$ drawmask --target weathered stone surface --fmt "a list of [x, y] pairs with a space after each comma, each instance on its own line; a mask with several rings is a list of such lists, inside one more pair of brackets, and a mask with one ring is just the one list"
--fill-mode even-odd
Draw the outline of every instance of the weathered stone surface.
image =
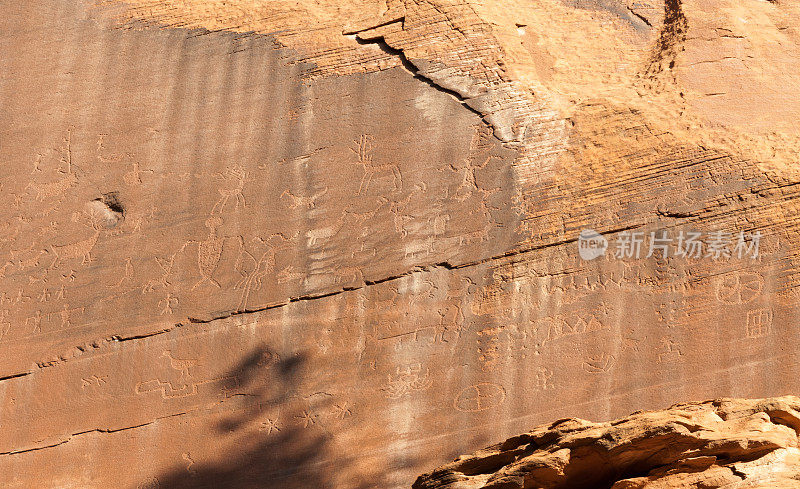
[[675, 405], [663, 411], [640, 412], [609, 423], [596, 423], [574, 418], [558, 420], [456, 460], [420, 477], [413, 485], [414, 489], [515, 489], [576, 488], [646, 489], [667, 488], [794, 488], [800, 486], [800, 450], [797, 445], [800, 426], [800, 398], [789, 396], [757, 400], [729, 399]]
[[[512, 0], [504, 3], [473, 0], [0, 0], [0, 451], [0, 487], [408, 487], [416, 476], [443, 461], [557, 417], [614, 419], [637, 409], [657, 409], [685, 399], [779, 396], [798, 392], [798, 192], [798, 7], [789, 2]], [[665, 257], [615, 258], [613, 247], [622, 231], [761, 233], [760, 255], [726, 259]], [[578, 235], [591, 229], [609, 238], [609, 253], [590, 262], [579, 257]]]

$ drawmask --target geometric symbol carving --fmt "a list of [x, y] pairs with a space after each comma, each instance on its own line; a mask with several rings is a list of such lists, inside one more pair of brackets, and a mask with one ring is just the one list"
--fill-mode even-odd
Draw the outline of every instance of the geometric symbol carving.
[[454, 408], [459, 411], [464, 412], [477, 412], [487, 410], [499, 406], [504, 402], [506, 395], [505, 389], [500, 385], [486, 382], [482, 382], [468, 387], [462, 390], [454, 400]]
[[742, 304], [750, 302], [760, 294], [764, 285], [764, 280], [762, 276], [756, 273], [736, 271], [719, 278], [716, 284], [716, 296], [719, 301], [728, 304]]
[[751, 338], [758, 338], [766, 336], [770, 334], [773, 314], [771, 309], [762, 308], [747, 312], [746, 337]]

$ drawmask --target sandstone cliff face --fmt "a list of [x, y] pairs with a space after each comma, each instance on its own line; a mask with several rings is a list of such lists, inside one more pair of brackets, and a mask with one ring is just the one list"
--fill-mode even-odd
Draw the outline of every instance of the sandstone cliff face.
[[679, 404], [662, 411], [642, 412], [608, 423], [595, 423], [579, 419], [563, 419], [458, 459], [418, 478], [413, 489], [611, 488], [616, 489], [697, 488], [797, 488], [800, 484], [800, 450], [797, 445], [800, 426], [800, 399], [795, 396], [758, 400], [726, 399], [696, 403]]
[[[778, 396], [798, 392], [798, 202], [800, 8], [789, 1], [459, 0], [0, 0], [0, 487], [404, 487], [441, 461], [558, 417], [608, 419], [689, 399]], [[690, 257], [650, 253], [614, 255], [621, 238], [665, 233], [730, 234], [729, 254]], [[602, 234], [609, 248], [591, 261], [580, 256], [581, 232]], [[760, 237], [759, 254], [734, 252], [738, 234]]]

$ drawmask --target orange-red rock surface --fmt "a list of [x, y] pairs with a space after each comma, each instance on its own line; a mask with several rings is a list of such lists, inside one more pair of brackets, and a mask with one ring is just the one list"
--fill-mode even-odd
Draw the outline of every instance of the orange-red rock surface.
[[[572, 417], [606, 420], [691, 399], [781, 396], [800, 392], [797, 314], [800, 256], [798, 240], [800, 9], [793, 1], [466, 0], [0, 0], [0, 487], [304, 487], [406, 487], [442, 462], [553, 419]], [[703, 252], [689, 257], [648, 249], [653, 237], [687, 235], [701, 232]], [[616, 253], [626, 237], [642, 237], [640, 254]], [[731, 245], [709, 254], [715, 233], [724, 233]]]
[[800, 428], [800, 399], [792, 396], [756, 400], [728, 399], [675, 405], [663, 411], [640, 412], [612, 422], [596, 423], [574, 418], [559, 420], [458, 459], [418, 478], [413, 489], [472, 489], [575, 488], [647, 489], [668, 488], [739, 488], [788, 489], [800, 486], [800, 450], [797, 445]]

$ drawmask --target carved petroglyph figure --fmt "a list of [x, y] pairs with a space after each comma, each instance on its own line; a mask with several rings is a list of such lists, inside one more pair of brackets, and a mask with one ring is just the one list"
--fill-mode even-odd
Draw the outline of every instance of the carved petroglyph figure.
[[127, 281], [131, 281], [134, 273], [134, 269], [132, 263], [132, 259], [133, 258], [129, 257], [125, 259], [124, 267], [124, 271], [122, 275], [117, 283], [111, 286], [111, 288], [118, 288]]
[[759, 338], [767, 336], [770, 334], [772, 325], [773, 313], [771, 309], [767, 308], [760, 308], [747, 312], [746, 329], [746, 338]]
[[398, 399], [409, 393], [426, 389], [432, 385], [433, 380], [429, 378], [429, 372], [428, 368], [423, 369], [420, 363], [404, 367], [397, 367], [394, 375], [388, 374], [388, 381], [381, 390], [385, 392], [387, 397], [391, 399]]
[[659, 362], [663, 363], [673, 361], [679, 359], [677, 358], [683, 355], [682, 350], [676, 341], [670, 338], [663, 338], [661, 341], [663, 348], [662, 352], [658, 354]]
[[498, 384], [486, 382], [482, 382], [468, 387], [462, 390], [454, 399], [453, 406], [457, 411], [464, 412], [479, 412], [499, 406], [505, 401], [506, 396], [506, 392], [504, 387]]
[[259, 431], [266, 431], [268, 436], [274, 432], [280, 432], [281, 430], [277, 423], [277, 419], [266, 418], [266, 420], [260, 424]]
[[347, 402], [342, 402], [342, 403], [334, 405], [334, 411], [333, 416], [338, 419], [342, 420], [348, 417], [352, 416], [352, 411], [349, 406]]
[[84, 389], [88, 387], [98, 387], [107, 384], [108, 376], [102, 376], [92, 375], [89, 377], [81, 379], [81, 388]]
[[[57, 173], [67, 175], [55, 181], [43, 183], [37, 183], [31, 182], [24, 188], [27, 190], [33, 190], [36, 195], [36, 200], [41, 202], [49, 198], [63, 197], [63, 194], [78, 183], [77, 175], [73, 172], [71, 140], [72, 140], [72, 130], [70, 129], [64, 139], [64, 145], [61, 149], [63, 155], [60, 159], [60, 163], [66, 166], [66, 169], [58, 168]], [[34, 172], [41, 173], [40, 165], [41, 163], [41, 158], [37, 158], [37, 162], [35, 163]]]
[[7, 336], [8, 336], [11, 330], [11, 323], [8, 319], [9, 314], [10, 314], [9, 310], [0, 310], [0, 342]]
[[90, 237], [70, 244], [58, 246], [56, 245], [51, 245], [50, 249], [54, 255], [54, 260], [50, 268], [54, 269], [58, 268], [62, 260], [74, 259], [81, 258], [81, 265], [89, 264], [92, 260], [91, 254], [101, 234], [101, 227], [97, 224], [95, 212], [91, 212], [89, 219], [90, 223], [89, 225], [93, 232]]
[[303, 280], [307, 275], [306, 273], [299, 271], [293, 266], [287, 266], [280, 271], [276, 276], [278, 284], [283, 284], [285, 283]]
[[155, 171], [151, 170], [141, 170], [139, 162], [133, 162], [131, 170], [123, 175], [123, 180], [126, 184], [130, 186], [134, 186], [142, 184], [142, 175], [147, 174], [151, 174]]
[[161, 277], [157, 279], [151, 279], [142, 287], [142, 294], [152, 292], [156, 286], [160, 286], [166, 289], [171, 285], [168, 278], [172, 271], [177, 253], [176, 253], [164, 258], [155, 257], [154, 259], [162, 271]]
[[172, 293], [167, 293], [165, 297], [156, 304], [161, 308], [160, 315], [173, 314], [173, 307], [177, 305], [179, 301], [179, 299], [171, 294]]
[[304, 428], [309, 428], [317, 424], [319, 415], [307, 410], [300, 413], [302, 414], [294, 417], [299, 419]]
[[30, 324], [32, 324], [31, 334], [35, 334], [43, 332], [41, 327], [43, 317], [41, 311], [37, 311], [33, 316], [26, 318], [25, 322], [26, 328]]
[[397, 163], [376, 163], [373, 158], [373, 153], [374, 148], [373, 143], [374, 139], [373, 135], [363, 134], [355, 142], [355, 147], [350, 150], [357, 155], [357, 160], [356, 164], [363, 167], [364, 174], [361, 180], [359, 188], [358, 195], [362, 195], [368, 188], [375, 176], [382, 173], [391, 174], [393, 181], [394, 190], [399, 190], [402, 186], [402, 177], [399, 167]]
[[309, 197], [297, 196], [295, 195], [287, 189], [281, 194], [280, 198], [285, 198], [289, 201], [288, 205], [289, 209], [295, 209], [299, 207], [305, 207], [309, 209], [312, 209], [316, 207], [316, 201], [328, 193], [328, 187], [325, 188]]
[[614, 365], [616, 360], [615, 356], [603, 353], [596, 356], [590, 357], [583, 363], [583, 366], [586, 371], [592, 373], [604, 373], [609, 371]]
[[225, 172], [218, 175], [223, 179], [223, 186], [218, 189], [220, 197], [211, 209], [211, 214], [222, 213], [231, 198], [234, 198], [234, 211], [238, 211], [240, 205], [246, 208], [246, 201], [243, 192], [247, 177], [247, 173], [242, 167], [236, 168], [226, 168]]
[[160, 391], [163, 399], [170, 399], [192, 397], [197, 395], [199, 391], [199, 387], [214, 384], [221, 384], [223, 388], [227, 388], [231, 385], [235, 386], [238, 385], [238, 378], [229, 376], [227, 377], [222, 377], [191, 383], [182, 383], [177, 386], [172, 382], [155, 379], [139, 382], [135, 385], [134, 392], [138, 395], [143, 395], [148, 393]]
[[164, 264], [158, 262], [164, 272], [163, 280], [148, 283], [146, 289], [152, 290], [153, 286], [157, 284], [168, 284], [166, 278], [174, 264], [175, 256], [194, 244], [198, 245], [197, 264], [201, 279], [192, 286], [191, 291], [207, 282], [220, 289], [222, 285], [213, 277], [219, 266], [226, 240], [231, 239], [237, 239], [241, 244], [241, 237], [233, 237], [220, 235], [217, 230], [223, 223], [222, 217], [211, 215], [206, 219], [204, 224], [208, 231], [207, 237], [202, 241], [192, 240], [186, 241], [176, 253], [172, 255]]
[[105, 139], [109, 134], [101, 134], [98, 136], [96, 154], [99, 161], [105, 163], [109, 163], [119, 161], [121, 158], [121, 156], [117, 154], [112, 154], [104, 155], [105, 149], [104, 147], [105, 143]]
[[[254, 255], [242, 247], [242, 251], [235, 267], [242, 275], [243, 277], [233, 288], [242, 290], [241, 300], [239, 305], [240, 309], [245, 308], [252, 292], [261, 289], [264, 278], [272, 273], [275, 267], [277, 251], [290, 242], [292, 238], [287, 238], [281, 234], [275, 234], [266, 239], [259, 237], [253, 238], [254, 241], [265, 247], [261, 255], [256, 259]], [[248, 272], [243, 272], [242, 268], [244, 265], [244, 257], [248, 258], [251, 263], [252, 269]]]
[[715, 286], [716, 298], [721, 302], [727, 304], [742, 304], [750, 302], [762, 293], [764, 285], [764, 278], [756, 272], [735, 271], [717, 278]]
[[202, 279], [192, 286], [192, 291], [201, 284], [206, 281], [220, 288], [220, 284], [212, 277], [218, 266], [223, 249], [225, 238], [217, 235], [217, 229], [222, 223], [222, 219], [213, 215], [206, 220], [205, 225], [208, 230], [208, 237], [203, 241], [197, 242], [198, 246], [198, 266]]
[[161, 356], [167, 358], [171, 367], [172, 368], [180, 372], [179, 380], [189, 380], [191, 376], [189, 369], [198, 365], [198, 360], [194, 359], [180, 359], [173, 357], [172, 352], [168, 350], [163, 351]]

